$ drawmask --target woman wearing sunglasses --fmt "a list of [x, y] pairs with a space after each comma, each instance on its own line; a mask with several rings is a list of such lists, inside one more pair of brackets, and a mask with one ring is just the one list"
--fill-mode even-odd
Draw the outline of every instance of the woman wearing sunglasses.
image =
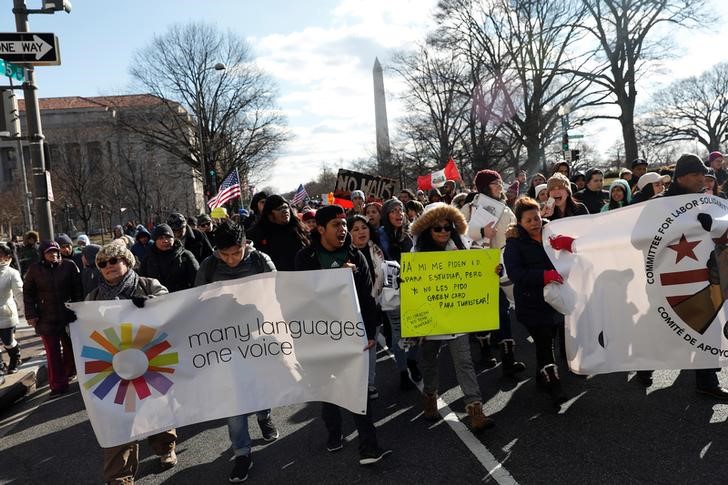
[[[425, 337], [421, 345], [420, 365], [423, 378], [424, 394], [424, 419], [436, 420], [440, 417], [437, 404], [439, 353], [443, 343], [448, 342], [458, 382], [463, 392], [467, 412], [471, 420], [471, 428], [476, 431], [493, 427], [495, 422], [483, 413], [481, 392], [477, 380], [471, 356], [469, 338], [466, 334]], [[411, 226], [411, 233], [414, 239], [413, 252], [461, 250], [469, 248], [469, 239], [464, 236], [467, 232], [467, 224], [465, 218], [457, 208], [441, 203], [429, 204], [423, 213]]]
[[[155, 279], [142, 277], [134, 271], [135, 257], [121, 241], [115, 241], [102, 247], [96, 256], [96, 265], [99, 269], [102, 277], [97, 288], [91, 291], [86, 298], [87, 301], [130, 299], [138, 307], [143, 307], [146, 299], [168, 294], [168, 290]], [[133, 483], [134, 475], [139, 466], [138, 451], [138, 442], [134, 442], [109, 448], [104, 448], [103, 476], [106, 483]], [[150, 436], [148, 440], [151, 448], [160, 458], [161, 466], [168, 467], [174, 466], [177, 461], [175, 451], [176, 433], [174, 429]]]

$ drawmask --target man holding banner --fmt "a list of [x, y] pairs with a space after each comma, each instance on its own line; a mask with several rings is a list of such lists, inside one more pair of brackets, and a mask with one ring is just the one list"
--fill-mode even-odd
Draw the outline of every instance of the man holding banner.
[[[214, 254], [205, 259], [202, 263], [196, 277], [195, 286], [199, 286], [218, 281], [226, 281], [245, 277], [265, 272], [276, 271], [275, 266], [268, 256], [245, 244], [245, 233], [243, 228], [233, 222], [226, 220], [219, 225], [216, 231], [217, 249]], [[251, 454], [252, 442], [248, 428], [248, 420], [249, 414], [244, 414], [227, 418], [228, 431], [235, 456], [235, 463], [228, 480], [232, 483], [240, 483], [247, 479], [249, 471], [253, 464]], [[263, 439], [269, 442], [275, 440], [279, 437], [279, 433], [272, 421], [270, 408], [256, 413], [257, 420]]]
[[[357, 295], [366, 330], [367, 344], [363, 350], [367, 351], [376, 344], [374, 339], [376, 334], [376, 304], [372, 295], [372, 278], [366, 260], [362, 253], [352, 245], [346, 222], [346, 214], [343, 208], [337, 205], [328, 205], [316, 211], [316, 230], [312, 231], [310, 246], [302, 249], [296, 254], [295, 269], [299, 271], [322, 269], [351, 268], [353, 272]], [[351, 413], [359, 435], [360, 465], [371, 465], [391, 454], [391, 450], [383, 449], [379, 447], [371, 414], [371, 400], [367, 404], [367, 412], [363, 415]], [[322, 405], [322, 418], [328, 430], [327, 451], [334, 452], [341, 450], [343, 446], [341, 407], [325, 401]]]

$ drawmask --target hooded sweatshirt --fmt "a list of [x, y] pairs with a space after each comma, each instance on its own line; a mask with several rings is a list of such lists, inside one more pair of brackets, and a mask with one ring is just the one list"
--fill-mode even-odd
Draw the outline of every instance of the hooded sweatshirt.
[[619, 208], [624, 207], [632, 203], [632, 197], [631, 190], [628, 183], [622, 179], [614, 180], [610, 186], [609, 193], [609, 199], [606, 204], [602, 207], [601, 212], [606, 212], [610, 210], [610, 205], [611, 201], [612, 191], [615, 187], [621, 187], [625, 195], [624, 200], [619, 202]]
[[[138, 226], [137, 231], [135, 237], [135, 243], [131, 246], [131, 251], [134, 255], [140, 264], [145, 259], [148, 252], [153, 245], [151, 235], [147, 229], [142, 226]], [[147, 243], [143, 244], [139, 239], [143, 236], [147, 236]]]

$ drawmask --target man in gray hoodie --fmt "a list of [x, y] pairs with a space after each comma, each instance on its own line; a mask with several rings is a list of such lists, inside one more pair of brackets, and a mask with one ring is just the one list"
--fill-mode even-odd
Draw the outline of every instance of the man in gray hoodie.
[[[251, 245], [245, 243], [245, 233], [244, 228], [227, 219], [217, 227], [216, 234], [217, 250], [203, 261], [196, 275], [195, 286], [198, 286], [218, 281], [226, 281], [245, 277], [265, 272], [277, 271], [274, 264], [266, 254], [258, 251]], [[235, 456], [235, 464], [229, 478], [229, 482], [236, 483], [247, 480], [248, 470], [252, 467], [251, 450], [251, 440], [248, 428], [248, 414], [228, 418], [228, 430]], [[272, 421], [270, 409], [255, 412], [264, 441], [272, 441], [278, 438], [279, 433]]]

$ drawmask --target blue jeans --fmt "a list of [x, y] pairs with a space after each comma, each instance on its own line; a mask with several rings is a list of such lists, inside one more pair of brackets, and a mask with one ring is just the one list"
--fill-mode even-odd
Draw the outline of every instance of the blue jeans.
[[417, 360], [419, 348], [419, 345], [411, 346], [406, 353], [399, 345], [399, 342], [401, 338], [401, 323], [400, 312], [399, 309], [392, 311], [385, 311], [390, 322], [391, 330], [392, 349], [391, 350], [394, 355], [397, 367], [400, 372], [407, 370], [407, 360]]
[[249, 434], [248, 423], [248, 417], [253, 414], [256, 414], [258, 420], [267, 419], [270, 415], [271, 411], [268, 409], [254, 413], [235, 416], [228, 418], [228, 432], [235, 456], [249, 456], [251, 453], [251, 447], [252, 441]]

